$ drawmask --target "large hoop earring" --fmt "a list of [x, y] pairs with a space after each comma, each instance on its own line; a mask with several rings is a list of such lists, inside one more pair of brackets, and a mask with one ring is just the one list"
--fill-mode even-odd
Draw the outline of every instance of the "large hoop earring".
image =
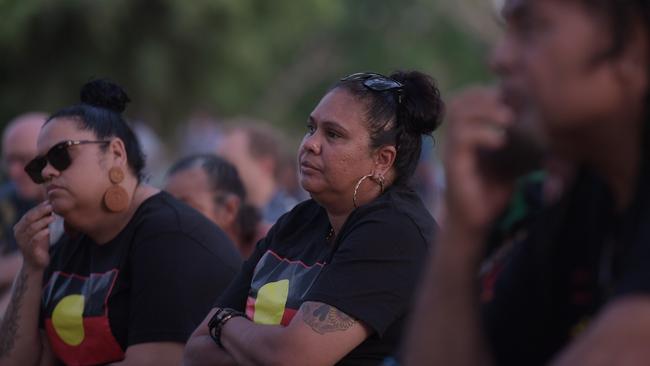
[[[370, 177], [373, 177], [373, 174], [369, 174], [360, 178], [358, 182], [356, 183], [353, 194], [353, 202], [354, 208], [358, 208], [357, 197], [358, 190], [362, 182], [366, 179]], [[383, 194], [384, 190], [384, 177], [380, 175], [377, 179], [380, 186], [380, 194]]]
[[383, 194], [384, 190], [384, 184], [385, 180], [383, 175], [380, 175], [376, 178], [379, 183], [380, 187], [380, 194]]
[[353, 202], [354, 208], [358, 208], [357, 200], [357, 196], [358, 190], [362, 182], [369, 177], [373, 176], [372, 175], [371, 173], [360, 178], [358, 182], [356, 183], [353, 194]]

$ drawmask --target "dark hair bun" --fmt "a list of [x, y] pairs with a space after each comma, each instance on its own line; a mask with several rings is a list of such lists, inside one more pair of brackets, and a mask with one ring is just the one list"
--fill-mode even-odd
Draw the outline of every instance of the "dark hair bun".
[[127, 104], [130, 100], [125, 91], [118, 85], [110, 81], [103, 79], [96, 79], [87, 83], [82, 87], [80, 95], [81, 102], [95, 107], [108, 109], [121, 114], [125, 109]]
[[401, 122], [404, 123], [404, 128], [408, 131], [420, 134], [430, 134], [438, 128], [442, 121], [442, 117], [444, 112], [444, 104], [440, 96], [435, 80], [428, 75], [417, 71], [398, 71], [390, 75], [391, 78], [400, 82], [404, 85], [402, 97], [402, 115]]

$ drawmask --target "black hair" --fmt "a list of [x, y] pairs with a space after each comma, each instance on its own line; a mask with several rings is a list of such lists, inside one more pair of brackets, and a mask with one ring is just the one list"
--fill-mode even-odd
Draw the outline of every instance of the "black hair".
[[390, 78], [403, 84], [403, 88], [399, 91], [395, 90], [375, 91], [364, 86], [364, 80], [355, 79], [347, 80], [342, 80], [335, 84], [332, 89], [341, 88], [347, 91], [360, 100], [366, 103], [367, 109], [366, 114], [372, 149], [388, 144], [395, 145], [397, 152], [394, 164], [396, 174], [395, 185], [402, 185], [407, 184], [414, 173], [421, 153], [422, 141], [422, 136], [430, 136], [441, 125], [444, 106], [439, 91], [433, 78], [421, 72], [415, 71], [398, 71], [389, 75]]
[[[650, 0], [581, 0], [583, 6], [605, 20], [612, 37], [610, 47], [598, 56], [599, 60], [604, 60], [616, 57], [625, 50], [629, 39], [633, 38], [634, 24], [634, 19], [641, 22], [647, 37], [650, 37]], [[650, 90], [646, 90], [645, 103], [644, 139], [645, 147], [643, 161], [650, 157]], [[648, 84], [650, 88], [650, 75], [648, 75]], [[650, 55], [647, 56], [650, 61]]]
[[606, 20], [608, 26], [612, 36], [612, 46], [601, 55], [604, 58], [616, 56], [624, 50], [633, 30], [633, 22], [630, 20], [637, 19], [644, 23], [646, 30], [650, 29], [650, 1], [646, 0], [581, 0], [582, 4], [589, 10]]
[[57, 118], [71, 118], [76, 120], [81, 129], [93, 131], [99, 140], [108, 139], [116, 137], [121, 139], [124, 143], [129, 167], [140, 183], [143, 178], [143, 171], [145, 164], [145, 157], [140, 144], [135, 134], [122, 116], [127, 104], [130, 100], [126, 93], [119, 85], [104, 79], [96, 79], [85, 84], [82, 88], [80, 94], [80, 104], [73, 105], [59, 110], [50, 116], [45, 123]]
[[[168, 176], [190, 169], [199, 167], [207, 174], [210, 190], [214, 193], [218, 191], [236, 195], [240, 200], [241, 204], [237, 217], [237, 224], [242, 242], [247, 245], [254, 245], [253, 241], [257, 236], [257, 228], [261, 218], [259, 211], [253, 206], [247, 203], [246, 198], [246, 191], [237, 170], [234, 165], [223, 159], [213, 154], [196, 154], [184, 158], [175, 163], [169, 170]], [[218, 204], [223, 197], [215, 195], [215, 199]]]
[[[650, 0], [581, 0], [583, 6], [589, 11], [593, 12], [597, 16], [605, 20], [606, 24], [611, 35], [611, 44], [609, 48], [598, 57], [603, 60], [617, 57], [620, 53], [624, 52], [629, 40], [633, 38], [635, 21], [639, 21], [643, 27], [647, 37], [650, 37]], [[642, 167], [642, 175], [648, 175], [640, 178], [650, 180], [650, 89], [645, 90], [645, 104], [643, 132], [643, 147], [641, 159]], [[650, 70], [650, 54], [646, 55], [649, 63], [647, 66]], [[648, 78], [648, 88], [650, 88], [650, 72]], [[641, 189], [640, 194], [645, 194], [645, 190]], [[644, 185], [639, 185], [639, 187], [644, 187]], [[646, 52], [650, 53], [649, 48]]]

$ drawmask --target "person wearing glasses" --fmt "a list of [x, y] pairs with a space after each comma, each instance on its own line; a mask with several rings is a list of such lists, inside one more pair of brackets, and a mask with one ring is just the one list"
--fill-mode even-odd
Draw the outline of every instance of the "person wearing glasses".
[[169, 170], [165, 190], [178, 199], [186, 203], [200, 212], [226, 232], [231, 239], [236, 245], [243, 258], [248, 258], [252, 252], [261, 232], [261, 216], [258, 210], [246, 202], [247, 193], [235, 166], [223, 159], [213, 154], [198, 154], [186, 157], [175, 163]]
[[443, 105], [434, 82], [428, 75], [414, 71], [393, 73], [389, 76], [371, 73], [354, 74], [342, 79], [329, 90], [307, 119], [307, 130], [298, 152], [300, 184], [312, 197], [280, 218], [243, 266], [236, 278], [189, 340], [185, 350], [185, 365], [266, 364], [271, 365], [376, 365], [396, 348], [421, 266], [432, 241], [437, 225], [416, 193], [408, 187], [420, 154], [422, 135], [431, 134], [440, 124]]
[[[214, 300], [236, 274], [241, 259], [234, 246], [223, 232], [196, 211], [143, 182], [144, 158], [138, 141], [121, 115], [129, 99], [120, 87], [108, 81], [96, 80], [85, 85], [81, 92], [81, 103], [60, 110], [49, 117], [40, 132], [37, 145], [38, 156], [26, 165], [25, 170], [34, 182], [45, 186], [47, 199], [22, 217], [15, 227], [16, 238], [24, 258], [24, 263], [14, 283], [12, 297], [0, 329], [0, 365], [101, 365], [111, 363], [122, 365], [178, 365], [181, 361], [183, 345], [196, 326], [210, 309]], [[62, 218], [66, 234], [50, 248], [53, 213]]]

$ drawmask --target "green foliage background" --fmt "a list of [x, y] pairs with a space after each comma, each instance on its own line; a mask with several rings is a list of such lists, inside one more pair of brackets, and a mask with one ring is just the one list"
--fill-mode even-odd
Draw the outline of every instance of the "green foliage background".
[[419, 69], [434, 75], [444, 92], [472, 82], [489, 80], [484, 63], [486, 44], [446, 9], [459, 0], [446, 0], [447, 4], [426, 0], [49, 0], [0, 0], [0, 95], [0, 123], [6, 123], [11, 117], [28, 110], [52, 110], [77, 102], [79, 86], [92, 77], [108, 77], [124, 85], [134, 102], [127, 111], [128, 117], [144, 119], [168, 140], [177, 126], [196, 110], [208, 111], [218, 116], [248, 115], [269, 120], [294, 135], [302, 134], [306, 117], [328, 86], [345, 74], [360, 71], [388, 72], [394, 69]]

